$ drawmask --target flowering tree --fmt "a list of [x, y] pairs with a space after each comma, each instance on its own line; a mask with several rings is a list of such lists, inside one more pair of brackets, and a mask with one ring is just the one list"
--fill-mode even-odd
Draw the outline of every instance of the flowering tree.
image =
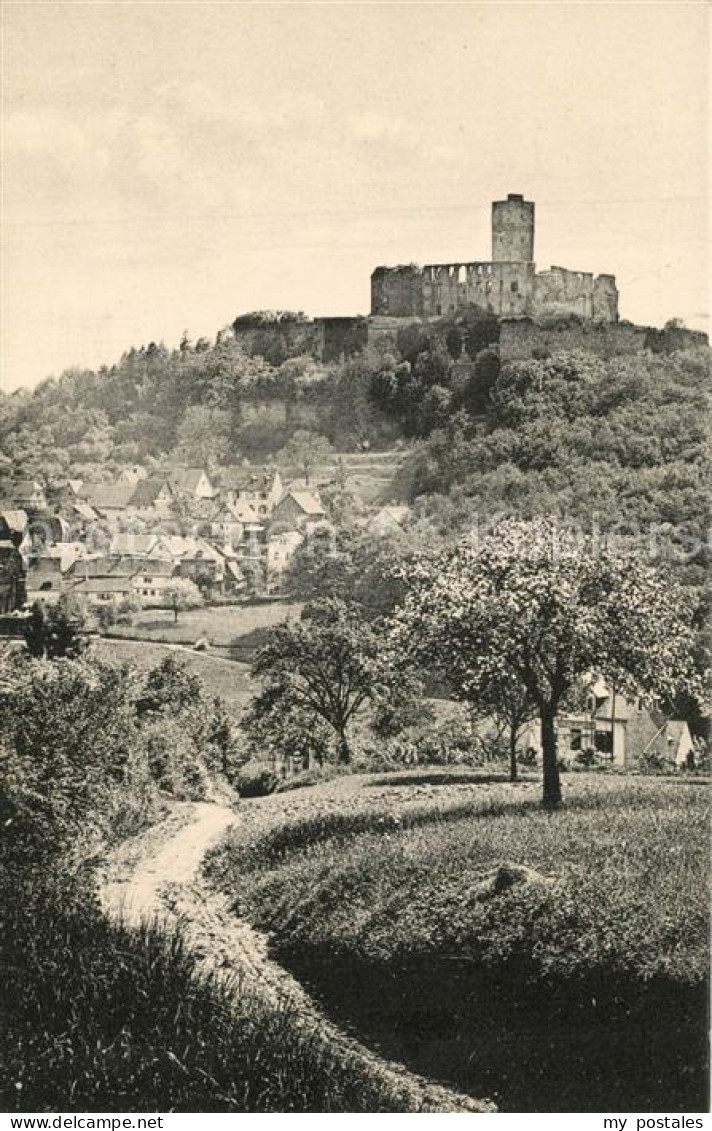
[[177, 623], [179, 611], [201, 607], [203, 603], [203, 597], [197, 585], [190, 579], [177, 577], [172, 579], [170, 583], [164, 590], [164, 598], [168, 606], [173, 609], [175, 623]]
[[393, 642], [395, 649], [444, 674], [458, 696], [478, 708], [495, 705], [503, 687], [516, 682], [536, 705], [542, 731], [544, 804], [553, 807], [562, 801], [554, 732], [558, 711], [584, 675], [596, 672], [626, 694], [668, 698], [692, 679], [690, 659], [694, 643], [690, 601], [682, 589], [658, 570], [634, 558], [615, 555], [545, 518], [526, 522], [506, 518], [476, 546], [466, 543], [410, 570], [411, 592], [394, 619]]

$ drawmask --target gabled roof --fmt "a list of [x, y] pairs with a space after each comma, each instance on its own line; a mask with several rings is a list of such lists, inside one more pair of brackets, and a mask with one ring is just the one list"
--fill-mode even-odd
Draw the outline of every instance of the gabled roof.
[[9, 484], [9, 488], [12, 493], [43, 491], [43, 486], [39, 481], [32, 479], [18, 479], [13, 481]]
[[125, 509], [129, 504], [136, 489], [135, 485], [127, 484], [101, 484], [83, 483], [79, 493], [82, 499], [97, 510], [116, 509]]
[[403, 505], [388, 505], [381, 508], [376, 514], [371, 521], [373, 524], [383, 517], [391, 520], [397, 525], [402, 527], [407, 520], [410, 514], [410, 507]]
[[289, 498], [293, 499], [304, 514], [313, 517], [322, 517], [325, 513], [321, 504], [314, 494], [305, 490], [290, 489], [279, 502], [278, 508]]
[[146, 478], [135, 484], [133, 495], [131, 497], [131, 505], [137, 507], [149, 507], [153, 506], [161, 493], [166, 490], [172, 495], [172, 491], [170, 485], [166, 479], [156, 478]]
[[176, 468], [172, 469], [166, 474], [171, 487], [175, 490], [191, 493], [196, 491], [202, 477], [205, 477], [210, 485], [212, 486], [210, 478], [204, 468], [196, 467], [189, 468]]
[[76, 514], [87, 521], [93, 521], [98, 517], [96, 510], [87, 503], [76, 501], [78, 502], [72, 502], [71, 507]]
[[26, 511], [22, 509], [8, 508], [3, 508], [0, 512], [0, 520], [3, 520], [9, 529], [18, 533], [24, 532], [28, 524], [28, 516]]
[[163, 552], [175, 560], [195, 559], [200, 557], [210, 560], [223, 560], [218, 551], [202, 538], [197, 538], [174, 535], [161, 535], [157, 545], [152, 554], [153, 555]]
[[110, 546], [111, 555], [132, 555], [137, 558], [147, 555], [155, 548], [159, 537], [155, 534], [137, 534], [126, 532], [117, 532], [112, 538]]
[[223, 504], [216, 509], [213, 516], [215, 520], [224, 515], [228, 515], [234, 520], [243, 524], [255, 523], [259, 523], [260, 519], [251, 504], [244, 500], [238, 500], [231, 504]]

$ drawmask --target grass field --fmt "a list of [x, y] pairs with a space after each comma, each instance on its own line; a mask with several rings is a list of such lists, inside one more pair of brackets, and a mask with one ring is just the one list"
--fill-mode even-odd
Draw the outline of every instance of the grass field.
[[234, 896], [237, 910], [268, 933], [275, 956], [308, 984], [337, 1018], [418, 1070], [433, 1073], [510, 1111], [705, 1110], [708, 931], [708, 795], [705, 786], [638, 778], [572, 776], [566, 780], [567, 807], [552, 815], [539, 808], [539, 784], [510, 785], [489, 780], [436, 784], [416, 772], [409, 784], [389, 785], [387, 778], [341, 779], [307, 792], [245, 804], [245, 822], [208, 864], [213, 880]]
[[206, 638], [210, 644], [228, 648], [234, 641], [256, 635], [288, 619], [298, 617], [302, 607], [297, 603], [277, 602], [268, 604], [215, 606], [181, 612], [176, 624], [172, 610], [148, 609], [137, 615], [133, 626], [115, 626], [112, 630], [112, 635], [171, 643], [193, 644], [200, 638]]
[[137, 642], [125, 640], [94, 638], [90, 644], [91, 654], [112, 662], [134, 661], [144, 667], [155, 666], [168, 655], [176, 657], [203, 680], [210, 691], [222, 698], [235, 718], [239, 718], [254, 693], [254, 689], [248, 665], [214, 657], [208, 654], [184, 649], [178, 649], [152, 642]]

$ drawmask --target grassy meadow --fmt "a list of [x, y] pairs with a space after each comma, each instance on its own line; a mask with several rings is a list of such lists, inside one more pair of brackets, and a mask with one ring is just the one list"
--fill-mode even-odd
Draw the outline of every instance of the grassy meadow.
[[[396, 778], [343, 779], [294, 795], [244, 804], [245, 821], [207, 863], [212, 880], [234, 896], [236, 910], [268, 933], [274, 955], [310, 986], [332, 1014], [390, 1055], [512, 1111], [705, 1109], [708, 933], [708, 794], [705, 785], [631, 777], [567, 775], [565, 809], [551, 814], [540, 809], [538, 782], [511, 786], [479, 774], [457, 785], [433, 771]], [[492, 881], [502, 866], [508, 866], [500, 888]]]
[[254, 605], [239, 604], [207, 607], [182, 611], [176, 624], [173, 611], [169, 609], [146, 609], [136, 615], [131, 626], [116, 625], [111, 628], [111, 636], [122, 636], [150, 641], [192, 645], [200, 638], [206, 638], [211, 645], [223, 650], [244, 641], [248, 647], [252, 641], [256, 647], [261, 643], [261, 636], [266, 630], [291, 618], [299, 617], [302, 605], [281, 601]]

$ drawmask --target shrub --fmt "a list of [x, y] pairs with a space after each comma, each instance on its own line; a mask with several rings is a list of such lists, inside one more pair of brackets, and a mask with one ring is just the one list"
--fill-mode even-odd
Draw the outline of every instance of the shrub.
[[667, 757], [656, 749], [652, 749], [639, 754], [636, 759], [636, 765], [639, 771], [644, 774], [656, 775], [661, 774], [665, 775], [675, 773], [676, 769], [676, 765], [673, 759]]
[[332, 780], [344, 772], [338, 765], [327, 765], [322, 767], [309, 769], [279, 780], [274, 792], [279, 793], [289, 792], [298, 789], [315, 785]]
[[574, 761], [579, 765], [585, 767], [592, 767], [595, 761], [595, 751], [589, 748], [578, 750]]
[[234, 785], [240, 797], [245, 798], [252, 798], [269, 795], [275, 791], [279, 783], [279, 779], [274, 771], [264, 764], [253, 762], [243, 766], [237, 776]]

